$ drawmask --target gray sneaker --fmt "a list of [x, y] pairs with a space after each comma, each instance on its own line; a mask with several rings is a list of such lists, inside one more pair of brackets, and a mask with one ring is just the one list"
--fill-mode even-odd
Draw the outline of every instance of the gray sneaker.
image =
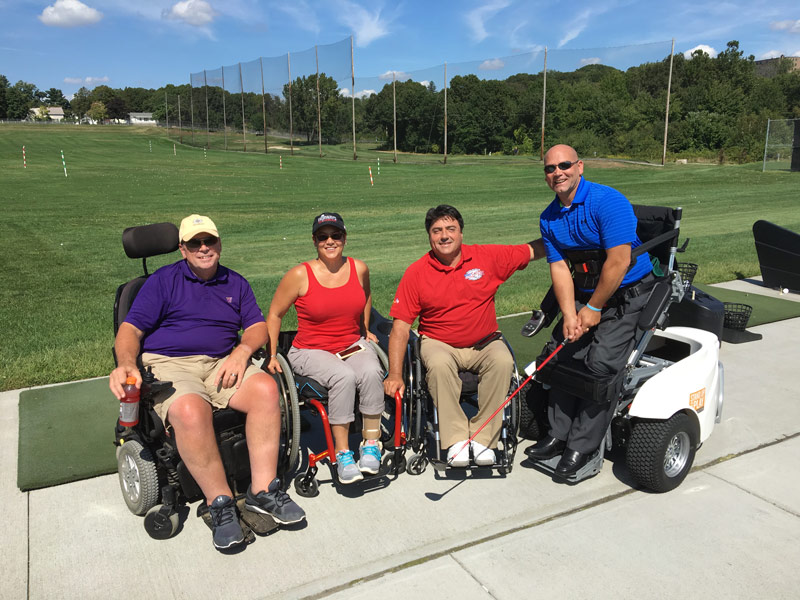
[[341, 451], [336, 454], [337, 464], [337, 472], [339, 481], [344, 484], [349, 484], [363, 479], [363, 476], [358, 466], [356, 465], [353, 452], [350, 449], [345, 451]]
[[214, 544], [217, 549], [226, 549], [241, 543], [245, 540], [244, 535], [238, 520], [235, 505], [231, 497], [222, 494], [214, 499], [208, 508], [211, 518], [211, 523]]
[[360, 457], [358, 463], [359, 470], [363, 473], [374, 475], [379, 472], [381, 464], [381, 449], [378, 440], [364, 440], [360, 446]]
[[245, 503], [246, 507], [252, 511], [270, 515], [276, 521], [282, 524], [293, 524], [303, 521], [306, 517], [305, 512], [292, 500], [288, 494], [280, 488], [280, 479], [276, 478], [269, 484], [267, 492], [261, 491], [257, 494], [253, 494], [252, 487], [248, 487]]

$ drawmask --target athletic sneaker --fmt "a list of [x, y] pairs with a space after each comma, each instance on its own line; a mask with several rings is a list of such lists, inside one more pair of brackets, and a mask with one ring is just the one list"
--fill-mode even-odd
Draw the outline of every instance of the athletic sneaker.
[[348, 484], [363, 480], [363, 476], [359, 468], [355, 462], [354, 453], [350, 450], [346, 450], [336, 453], [337, 465], [337, 472], [340, 483]]
[[244, 541], [244, 535], [237, 516], [235, 505], [231, 497], [224, 495], [220, 495], [214, 499], [208, 508], [211, 518], [211, 525], [214, 545], [218, 549], [226, 549], [241, 543]]
[[373, 475], [378, 474], [381, 464], [381, 449], [377, 440], [364, 440], [360, 446], [360, 457], [358, 463], [358, 467], [361, 472]]
[[454, 467], [465, 467], [469, 465], [469, 445], [465, 439], [452, 445], [448, 450], [447, 459], [450, 465]]
[[290, 497], [286, 492], [281, 489], [280, 480], [276, 478], [269, 484], [267, 492], [262, 491], [254, 495], [251, 487], [248, 487], [245, 504], [249, 510], [272, 516], [274, 520], [282, 524], [291, 524], [303, 521], [306, 517], [305, 513]]
[[495, 460], [495, 454], [493, 450], [474, 440], [471, 443], [474, 460], [475, 464], [481, 466], [490, 466], [494, 464]]

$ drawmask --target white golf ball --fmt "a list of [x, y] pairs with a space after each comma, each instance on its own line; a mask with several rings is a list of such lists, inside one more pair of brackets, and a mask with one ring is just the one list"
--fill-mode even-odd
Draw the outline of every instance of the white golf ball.
[[788, 294], [789, 291], [788, 288], [783, 288], [782, 291], [783, 294]]

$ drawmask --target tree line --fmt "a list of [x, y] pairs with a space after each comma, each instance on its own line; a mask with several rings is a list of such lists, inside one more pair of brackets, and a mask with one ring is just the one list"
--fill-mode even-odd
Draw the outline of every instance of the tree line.
[[[309, 143], [316, 142], [320, 126], [324, 143], [346, 143], [351, 139], [353, 112], [358, 136], [379, 139], [387, 150], [394, 147], [394, 107], [396, 103], [397, 149], [406, 152], [440, 153], [444, 151], [444, 91], [410, 80], [386, 85], [376, 94], [354, 100], [341, 94], [334, 79], [323, 74], [297, 78], [283, 86], [282, 95], [232, 92], [214, 86], [168, 85], [156, 90], [140, 88], [113, 89], [105, 85], [79, 90], [69, 102], [57, 88], [40, 91], [32, 84], [20, 81], [12, 85], [0, 74], [0, 118], [24, 119], [31, 107], [60, 105], [69, 119], [99, 112], [106, 119], [126, 119], [129, 112], [152, 112], [155, 120], [203, 129], [267, 132], [289, 132], [290, 126]], [[753, 55], [745, 57], [737, 41], [732, 41], [714, 58], [699, 50], [687, 59], [681, 53], [673, 57], [670, 104], [668, 150], [671, 154], [713, 156], [725, 161], [744, 162], [761, 157], [767, 119], [800, 118], [800, 71], [791, 70], [792, 63], [785, 59], [769, 77], [758, 76]], [[646, 63], [623, 71], [603, 65], [588, 65], [571, 72], [548, 71], [546, 84], [545, 146], [567, 142], [585, 156], [629, 156], [650, 159], [661, 158], [670, 56], [658, 62]], [[452, 77], [447, 92], [447, 150], [454, 154], [540, 154], [544, 75], [520, 73], [503, 80], [483, 80], [474, 75]], [[319, 89], [320, 115], [316, 114]], [[183, 105], [178, 113], [178, 95]]]

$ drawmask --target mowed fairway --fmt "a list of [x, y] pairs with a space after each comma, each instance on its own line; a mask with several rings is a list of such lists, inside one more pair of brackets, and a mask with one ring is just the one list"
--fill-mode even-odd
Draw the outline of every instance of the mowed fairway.
[[[291, 266], [316, 255], [310, 237], [310, 220], [322, 211], [340, 211], [349, 227], [346, 253], [365, 260], [371, 269], [374, 304], [383, 313], [388, 312], [395, 287], [406, 266], [429, 249], [423, 223], [425, 210], [439, 203], [453, 204], [464, 214], [466, 243], [523, 243], [538, 236], [538, 215], [553, 196], [543, 179], [540, 163], [529, 158], [452, 158], [448, 165], [391, 163], [391, 154], [381, 154], [381, 175], [377, 175], [377, 152], [364, 150], [356, 163], [349, 148], [326, 148], [326, 158], [294, 157], [279, 151], [266, 155], [229, 153], [177, 146], [153, 128], [0, 125], [0, 186], [2, 201], [0, 232], [4, 254], [0, 312], [0, 390], [105, 375], [112, 369], [112, 308], [116, 286], [141, 273], [141, 261], [128, 259], [121, 248], [121, 232], [126, 227], [164, 221], [178, 222], [193, 211], [213, 217], [223, 238], [223, 263], [248, 277], [264, 312], [280, 277]], [[683, 236], [692, 240], [682, 260], [700, 264], [698, 282], [715, 282], [759, 273], [750, 228], [760, 217], [800, 231], [799, 173], [760, 173], [760, 165], [647, 167], [588, 162], [587, 178], [619, 188], [635, 203], [684, 206]], [[535, 308], [550, 281], [546, 265], [542, 261], [513, 276], [497, 295], [499, 315]], [[180, 257], [176, 254], [147, 261], [151, 271]], [[59, 151], [64, 150], [69, 177], [64, 176]], [[27, 153], [27, 170], [22, 166], [22, 145]], [[368, 169], [371, 165], [376, 185], [370, 186]], [[294, 315], [288, 315], [284, 327], [294, 326]]]

